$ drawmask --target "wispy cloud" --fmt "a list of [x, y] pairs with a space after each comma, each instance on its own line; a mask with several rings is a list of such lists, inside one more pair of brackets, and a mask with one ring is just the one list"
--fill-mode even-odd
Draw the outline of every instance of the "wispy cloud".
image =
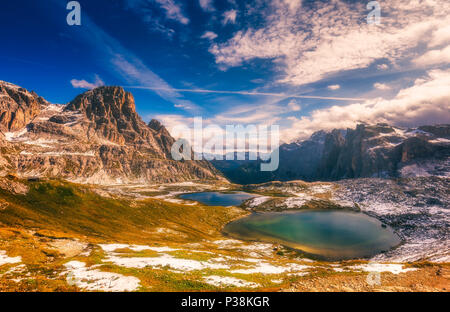
[[237, 11], [233, 9], [226, 11], [223, 14], [223, 19], [222, 23], [225, 25], [229, 23], [234, 24], [236, 23], [237, 13]]
[[337, 85], [329, 85], [327, 88], [330, 90], [339, 90], [341, 88], [340, 85], [336, 84]]
[[414, 60], [413, 62], [418, 65], [421, 66], [429, 66], [441, 64], [449, 64], [450, 62], [450, 45], [448, 45], [448, 46], [442, 49], [437, 49], [431, 50], [422, 55]]
[[384, 90], [389, 90], [392, 88], [386, 84], [380, 83], [376, 83], [372, 86], [374, 86], [374, 88], [377, 88], [375, 89], [386, 91]]
[[215, 9], [213, 5], [213, 0], [199, 0], [199, 4], [200, 6], [204, 11], [209, 12], [215, 11]]
[[166, 34], [170, 39], [175, 34], [175, 30], [168, 26], [166, 22], [168, 20], [175, 21], [183, 25], [187, 25], [190, 21], [189, 18], [184, 15], [182, 7], [173, 0], [125, 0], [126, 8], [133, 10], [137, 15], [141, 17], [142, 21], [148, 25], [150, 30]]
[[166, 14], [167, 18], [175, 20], [181, 23], [186, 25], [190, 22], [188, 18], [184, 15], [180, 6], [173, 1], [175, 0], [155, 0], [166, 12]]
[[206, 31], [201, 37], [202, 39], [206, 39], [213, 40], [219, 36], [215, 33], [211, 31]]
[[[341, 0], [309, 2], [308, 6], [300, 5], [300, 1], [275, 0], [270, 2], [260, 1], [261, 9], [249, 10], [250, 14], [262, 14], [263, 23], [257, 29], [253, 24], [239, 31], [227, 42], [212, 44], [209, 50], [215, 56], [216, 62], [221, 66], [239, 66], [246, 62], [256, 58], [273, 60], [279, 73], [278, 82], [293, 85], [301, 85], [318, 81], [344, 71], [368, 68], [378, 60], [387, 60], [394, 65], [409, 59], [413, 55], [419, 52], [423, 43], [429, 41], [431, 45], [441, 44], [449, 39], [446, 30], [450, 22], [450, 2], [446, 0], [423, 1], [418, 6], [416, 0], [385, 1], [382, 5], [383, 19], [380, 25], [370, 25], [365, 22], [367, 1], [350, 2]], [[431, 63], [423, 61], [418, 63], [426, 67]], [[263, 10], [264, 6], [269, 6], [270, 9]]]
[[106, 85], [98, 75], [95, 76], [95, 81], [93, 82], [89, 82], [85, 80], [81, 80], [73, 79], [70, 81], [71, 85], [75, 88], [89, 89], [93, 89], [102, 86]]
[[291, 111], [296, 112], [301, 110], [301, 107], [295, 99], [293, 99], [288, 103], [288, 107]]
[[238, 91], [218, 90], [196, 89], [185, 89], [171, 88], [147, 86], [127, 86], [127, 88], [144, 89], [152, 90], [157, 91], [172, 91], [177, 92], [198, 93], [202, 93], [206, 94], [210, 93], [215, 94], [226, 94], [237, 95], [260, 96], [266, 96], [286, 98], [311, 99], [327, 100], [346, 101], [361, 101], [366, 99], [361, 98], [339, 97], [320, 96], [310, 95], [300, 95], [284, 93], [277, 93], [245, 91]]
[[[175, 108], [183, 108], [189, 110], [199, 110], [198, 106], [185, 99], [173, 88], [165, 81], [148, 68], [141, 60], [129, 54], [121, 54], [117, 53], [112, 57], [111, 61], [117, 71], [129, 82], [137, 82], [141, 85], [134, 88], [146, 89], [155, 91], [161, 97], [173, 103]], [[158, 86], [154, 88], [150, 86]]]

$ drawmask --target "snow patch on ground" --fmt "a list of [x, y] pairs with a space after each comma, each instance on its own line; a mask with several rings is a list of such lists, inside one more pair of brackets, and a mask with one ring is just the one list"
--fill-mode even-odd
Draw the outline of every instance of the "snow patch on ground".
[[272, 255], [274, 246], [273, 244], [261, 243], [244, 244], [240, 241], [232, 239], [225, 240], [219, 240], [212, 242], [218, 246], [218, 249], [245, 250], [249, 251], [248, 255], [252, 257], [259, 258], [263, 255], [268, 256]]
[[426, 171], [423, 167], [420, 167], [416, 164], [411, 164], [413, 165], [404, 166], [400, 171], [401, 176], [404, 177], [423, 177], [430, 176], [432, 175]]
[[233, 286], [238, 287], [255, 288], [260, 286], [259, 284], [251, 282], [249, 282], [239, 279], [233, 277], [213, 276], [215, 275], [211, 276], [204, 277], [204, 281], [209, 284], [218, 287], [222, 287]]
[[24, 155], [33, 155], [52, 156], [77, 156], [94, 157], [96, 156], [95, 151], [90, 151], [82, 153], [80, 152], [68, 152], [64, 151], [58, 152], [49, 152], [39, 153], [35, 153], [23, 151], [19, 154]]
[[135, 291], [140, 285], [140, 281], [137, 277], [125, 276], [120, 274], [100, 271], [101, 270], [86, 268], [85, 263], [77, 261], [72, 261], [65, 264], [66, 270], [63, 274], [67, 274], [66, 280], [69, 284], [78, 286], [80, 288], [90, 291], [101, 291], [116, 292]]
[[103, 262], [110, 262], [117, 265], [129, 268], [146, 268], [144, 267], [162, 268], [166, 267], [174, 270], [181, 271], [190, 271], [208, 269], [227, 269], [230, 267], [227, 265], [218, 263], [214, 263], [211, 261], [199, 261], [195, 260], [187, 259], [176, 258], [172, 256], [167, 254], [162, 255], [157, 257], [122, 257], [113, 255], [109, 255]]
[[325, 185], [322, 184], [318, 185], [313, 185], [309, 190], [313, 193], [317, 194], [321, 194], [326, 193], [332, 190], [333, 188], [333, 186], [331, 185]]
[[5, 139], [10, 142], [13, 142], [20, 141], [20, 137], [21, 137], [27, 133], [28, 132], [27, 128], [25, 128], [19, 131], [13, 132], [8, 132], [4, 133]]
[[20, 256], [14, 257], [9, 257], [6, 255], [6, 251], [0, 250], [0, 266], [6, 264], [11, 264], [20, 263], [22, 260]]
[[446, 263], [450, 262], [450, 241], [446, 240], [445, 241], [437, 239], [430, 238], [428, 239], [414, 239], [403, 244], [395, 249], [395, 253], [392, 255], [381, 254], [374, 257], [370, 260], [377, 261], [407, 262], [412, 262], [422, 260], [438, 263]]
[[163, 252], [169, 252], [178, 250], [180, 249], [176, 249], [164, 246], [165, 247], [154, 247], [142, 245], [117, 244], [101, 244], [99, 245], [105, 252], [110, 253], [120, 249], [129, 249], [133, 251], [137, 252], [145, 250], [150, 250], [162, 253]]
[[[170, 247], [154, 247], [137, 245], [117, 244], [105, 244], [100, 246], [107, 253], [107, 257], [102, 261], [106, 262], [110, 262], [117, 265], [129, 268], [144, 268], [146, 267], [161, 268], [167, 267], [177, 271], [188, 271], [208, 269], [228, 269], [230, 265], [219, 263], [213, 259], [206, 261], [200, 261], [189, 259], [181, 259], [165, 253], [168, 252], [175, 251], [180, 249], [174, 249]], [[155, 257], [122, 257], [120, 253], [114, 252], [119, 249], [130, 249], [134, 251], [151, 250], [162, 254]], [[199, 251], [189, 250], [192, 252], [201, 252]]]
[[224, 240], [218, 240], [211, 242], [217, 245], [221, 248], [227, 248], [232, 247], [236, 245], [241, 245], [241, 241], [236, 240], [232, 239], [228, 239]]
[[258, 206], [266, 202], [272, 198], [268, 196], [261, 196], [259, 197], [258, 197], [251, 199], [247, 202], [247, 206], [251, 208], [257, 207]]
[[438, 144], [442, 143], [449, 144], [450, 142], [450, 140], [445, 138], [436, 138], [438, 139], [430, 140], [429, 142], [434, 144]]
[[290, 197], [284, 200], [284, 203], [288, 209], [293, 209], [302, 207], [304, 205], [314, 197], [312, 197], [303, 193], [299, 193], [295, 195], [298, 197]]
[[287, 272], [294, 273], [306, 273], [304, 271], [311, 268], [311, 266], [302, 265], [294, 263], [290, 263], [283, 266], [276, 266], [266, 262], [261, 261], [255, 266], [251, 268], [239, 269], [234, 270], [230, 271], [231, 273], [244, 274], [258, 274], [256, 273], [265, 274], [282, 274]]
[[186, 201], [181, 199], [175, 198], [178, 195], [186, 193], [181, 191], [179, 192], [171, 192], [167, 194], [163, 195], [154, 196], [153, 198], [158, 199], [164, 200], [164, 201], [178, 204], [191, 205], [191, 206], [196, 205], [197, 205], [197, 202], [193, 201]]
[[376, 273], [389, 272], [393, 274], [397, 274], [404, 273], [417, 270], [418, 269], [412, 268], [406, 268], [401, 264], [395, 264], [375, 263], [370, 263], [366, 264], [362, 264], [349, 267], [353, 270], [360, 270], [366, 272], [372, 272]]

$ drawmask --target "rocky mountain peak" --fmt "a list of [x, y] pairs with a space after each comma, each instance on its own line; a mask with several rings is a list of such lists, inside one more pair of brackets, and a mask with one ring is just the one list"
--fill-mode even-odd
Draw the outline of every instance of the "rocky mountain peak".
[[156, 121], [152, 121], [147, 125], [136, 112], [133, 95], [120, 87], [101, 87], [83, 93], [66, 105], [50, 104], [35, 93], [9, 83], [0, 82], [0, 145], [2, 149], [0, 156], [0, 173], [12, 173], [22, 177], [55, 177], [83, 183], [105, 184], [112, 183], [148, 183], [199, 180], [219, 180], [224, 178], [206, 161], [191, 161], [181, 162], [172, 160], [170, 151], [174, 140], [164, 126]]
[[87, 117], [92, 120], [96, 117], [114, 119], [132, 119], [136, 118], [135, 104], [134, 99], [131, 93], [125, 91], [122, 87], [110, 86], [103, 86], [91, 90], [79, 95], [67, 105], [66, 110], [79, 111], [86, 114]]
[[128, 144], [149, 145], [155, 147], [155, 143], [152, 137], [152, 132], [142, 120], [135, 110], [135, 102], [131, 93], [125, 91], [122, 87], [108, 86], [104, 86], [86, 92], [78, 96], [66, 106], [64, 112], [76, 112], [82, 114], [92, 123], [97, 135], [117, 144]]
[[149, 122], [148, 126], [150, 126], [148, 127], [158, 132], [163, 128], [165, 127], [158, 121], [159, 120], [153, 119]]
[[0, 131], [4, 132], [15, 131], [21, 129], [38, 115], [44, 105], [48, 105], [48, 102], [34, 92], [30, 92], [27, 90], [11, 83], [0, 81]]

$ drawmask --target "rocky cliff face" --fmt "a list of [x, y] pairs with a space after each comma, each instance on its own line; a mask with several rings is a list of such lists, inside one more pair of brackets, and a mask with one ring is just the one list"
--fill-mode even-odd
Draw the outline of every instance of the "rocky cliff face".
[[16, 131], [25, 127], [40, 111], [42, 107], [48, 104], [44, 99], [33, 92], [29, 92], [26, 90], [15, 85], [6, 82], [0, 81], [0, 131], [6, 132], [9, 131]]
[[133, 96], [119, 87], [102, 87], [83, 93], [66, 105], [50, 104], [36, 95], [14, 85], [2, 83], [0, 90], [7, 90], [8, 96], [0, 96], [0, 102], [4, 97], [0, 112], [2, 117], [0, 141], [1, 152], [0, 167], [4, 173], [9, 172], [22, 176], [57, 177], [79, 182], [106, 184], [115, 183], [156, 183], [208, 179], [223, 179], [220, 173], [206, 161], [175, 161], [171, 159], [170, 150], [174, 140], [166, 129], [158, 121], [153, 120], [147, 125], [136, 112]]
[[230, 180], [237, 183], [259, 183], [276, 180], [283, 181], [295, 180], [320, 181], [367, 177], [379, 177], [442, 176], [450, 176], [450, 125], [423, 126], [416, 129], [402, 129], [383, 124], [376, 125], [359, 125], [354, 129], [341, 130], [337, 129], [329, 132], [320, 131], [312, 135], [310, 139], [304, 141], [281, 145], [279, 149], [280, 157], [280, 165], [277, 171], [269, 173], [259, 171], [259, 162], [246, 162], [237, 167], [226, 170], [226, 166], [220, 165], [218, 166]]

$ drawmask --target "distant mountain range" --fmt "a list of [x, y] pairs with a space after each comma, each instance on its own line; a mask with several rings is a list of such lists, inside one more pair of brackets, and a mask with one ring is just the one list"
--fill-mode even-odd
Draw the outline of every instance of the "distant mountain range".
[[260, 172], [260, 161], [213, 161], [214, 165], [232, 182], [243, 184], [253, 184], [274, 181], [302, 180], [309, 181], [327, 181], [356, 178], [373, 177], [391, 178], [417, 176], [450, 176], [450, 125], [444, 125], [424, 126], [412, 129], [402, 129], [385, 124], [369, 125], [361, 124], [354, 129], [326, 131], [320, 131], [313, 134], [308, 140], [295, 142], [290, 144], [284, 144], [279, 147], [280, 163], [278, 170], [271, 172]]
[[239, 160], [223, 161], [173, 161], [170, 154], [171, 146], [175, 141], [163, 125], [154, 119], [146, 125], [136, 112], [133, 96], [119, 87], [101, 87], [83, 93], [66, 105], [51, 104], [35, 93], [10, 83], [0, 81], [0, 174], [13, 174], [23, 177], [55, 177], [77, 182], [100, 184], [131, 183], [160, 183], [195, 180], [224, 180], [223, 175], [233, 182], [243, 184], [252, 184], [273, 181], [303, 180], [308, 181], [324, 181], [368, 177], [446, 176], [450, 176], [450, 125], [440, 125], [424, 126], [412, 129], [404, 129], [383, 124], [371, 125], [362, 124], [353, 129], [316, 132], [307, 140], [279, 146], [280, 164], [278, 170], [271, 172], [260, 172], [260, 161]]
[[144, 123], [135, 110], [135, 104], [132, 94], [124, 91], [122, 87], [101, 87], [83, 93], [66, 105], [51, 104], [35, 93], [10, 83], [0, 81], [0, 173], [9, 173], [24, 177], [55, 177], [78, 182], [99, 184], [122, 183], [155, 183], [194, 180], [223, 180], [222, 175], [208, 161], [175, 161], [171, 159], [170, 150], [174, 140], [164, 126], [154, 119], [148, 124]]

